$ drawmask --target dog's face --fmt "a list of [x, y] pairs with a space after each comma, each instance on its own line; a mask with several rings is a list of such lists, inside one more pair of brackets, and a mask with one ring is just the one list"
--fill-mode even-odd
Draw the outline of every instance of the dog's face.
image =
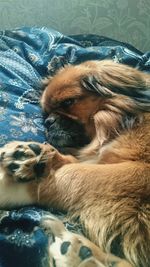
[[58, 71], [58, 72], [53, 78], [48, 80], [47, 86], [42, 96], [41, 103], [43, 109], [48, 115], [47, 122], [49, 122], [48, 136], [49, 142], [58, 147], [69, 146], [83, 146], [92, 140], [95, 135], [99, 135], [99, 138], [104, 141], [116, 134], [116, 133], [120, 127], [124, 127], [124, 117], [127, 124], [131, 114], [136, 113], [138, 108], [140, 109], [136, 103], [140, 104], [142, 107], [145, 97], [143, 91], [143, 87], [146, 92], [146, 83], [144, 79], [144, 75], [140, 72], [134, 69], [124, 65], [115, 63], [111, 61], [90, 61], [74, 66], [68, 66]]
[[59, 71], [60, 72], [51, 80], [50, 80], [43, 94], [41, 101], [42, 106], [45, 113], [48, 114], [48, 118], [46, 120], [46, 125], [48, 129], [48, 141], [52, 144], [59, 147], [81, 147], [90, 142], [95, 134], [94, 115], [99, 109], [99, 99], [97, 94], [87, 91], [82, 84], [82, 72], [76, 71], [75, 73], [75, 68], [67, 67]]

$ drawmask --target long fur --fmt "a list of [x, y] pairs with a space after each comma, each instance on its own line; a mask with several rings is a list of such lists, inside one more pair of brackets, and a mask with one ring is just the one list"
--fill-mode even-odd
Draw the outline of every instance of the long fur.
[[[102, 61], [88, 61], [76, 66], [69, 66], [60, 70], [49, 83], [43, 95], [42, 102], [43, 109], [49, 109], [50, 105], [53, 106], [53, 98], [57, 103], [68, 98], [76, 97], [82, 98], [82, 92], [88, 97], [95, 106], [95, 110], [92, 109], [83, 96], [83, 102], [79, 99], [79, 103], [75, 104], [67, 110], [61, 110], [66, 117], [71, 115], [84, 124], [86, 129], [91, 135], [91, 143], [80, 151], [78, 159], [83, 162], [94, 163], [100, 163], [100, 166], [96, 165], [85, 166], [84, 171], [80, 173], [78, 165], [78, 178], [80, 181], [82, 175], [85, 179], [85, 183], [81, 184], [90, 192], [84, 204], [77, 189], [78, 197], [82, 204], [71, 207], [72, 212], [75, 217], [79, 216], [84, 225], [91, 239], [108, 251], [113, 251], [118, 241], [122, 247], [121, 254], [137, 267], [148, 267], [150, 262], [150, 220], [150, 148], [150, 87], [150, 75], [122, 64], [115, 63], [109, 60]], [[91, 109], [91, 115], [94, 121], [86, 119], [85, 113], [87, 114]], [[95, 184], [94, 190], [90, 189], [91, 183]], [[78, 187], [78, 181], [76, 178], [76, 183], [74, 188]], [[91, 180], [86, 181], [86, 176], [89, 176]], [[72, 173], [76, 172], [73, 166]], [[97, 97], [97, 102], [93, 97]], [[59, 107], [56, 111], [59, 113]], [[92, 131], [95, 126], [95, 132]], [[84, 185], [88, 182], [88, 186]]]
[[34, 203], [51, 206], [66, 211], [75, 220], [79, 219], [85, 230], [86, 235], [96, 244], [107, 252], [112, 252], [126, 259], [136, 267], [150, 267], [150, 261], [150, 146], [150, 75], [122, 64], [115, 63], [109, 60], [102, 61], [88, 61], [76, 66], [67, 66], [57, 72], [53, 78], [46, 82], [47, 85], [42, 96], [41, 103], [42, 107], [48, 114], [55, 113], [68, 119], [69, 118], [82, 124], [90, 140], [89, 144], [80, 150], [77, 159], [67, 156], [63, 156], [58, 153], [54, 158], [55, 164], [50, 163], [46, 165], [48, 177], [40, 181], [40, 188], [36, 182], [28, 183], [28, 191]]

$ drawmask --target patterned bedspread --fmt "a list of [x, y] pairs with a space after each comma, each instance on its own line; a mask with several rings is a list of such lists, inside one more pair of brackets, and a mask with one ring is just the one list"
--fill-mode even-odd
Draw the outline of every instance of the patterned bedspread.
[[[32, 140], [41, 142], [46, 141], [45, 130], [43, 124], [42, 112], [39, 105], [39, 99], [42, 91], [41, 80], [45, 76], [54, 74], [56, 70], [65, 64], [73, 64], [92, 59], [100, 59], [110, 58], [115, 61], [125, 63], [138, 68], [144, 71], [150, 72], [150, 51], [144, 54], [128, 44], [122, 43], [102, 36], [90, 35], [65, 36], [62, 34], [51, 29], [43, 28], [23, 28], [15, 30], [0, 32], [0, 147], [9, 141], [16, 140], [22, 140], [27, 141]], [[19, 267], [34, 267], [47, 266], [46, 248], [47, 244], [47, 238], [42, 230], [37, 227], [42, 216], [50, 211], [42, 209], [38, 207], [24, 207], [20, 209], [11, 211], [0, 211], [0, 267], [10, 267], [14, 266]], [[72, 225], [66, 222], [66, 227], [74, 231], [80, 231], [79, 227], [77, 229]], [[51, 211], [61, 218], [64, 216], [51, 209]]]

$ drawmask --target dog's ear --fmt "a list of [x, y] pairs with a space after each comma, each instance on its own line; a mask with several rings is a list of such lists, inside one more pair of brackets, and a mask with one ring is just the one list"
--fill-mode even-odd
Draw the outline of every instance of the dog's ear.
[[103, 85], [102, 84], [98, 78], [94, 75], [87, 75], [89, 76], [85, 76], [81, 81], [81, 86], [82, 86], [87, 90], [92, 92], [95, 93], [99, 94], [102, 97], [111, 97], [113, 96], [113, 92]]
[[108, 71], [107, 73], [102, 71], [96, 75], [88, 75], [83, 77], [81, 81], [81, 85], [87, 90], [97, 94], [102, 97], [105, 98], [111, 98], [117, 96], [117, 95], [124, 96], [131, 99], [139, 110], [150, 111], [150, 75], [143, 73], [142, 72], [132, 68], [128, 67], [127, 68], [130, 72], [125, 72], [126, 68], [125, 69], [123, 73], [122, 64], [120, 64], [121, 66], [121, 72], [119, 68], [117, 71], [121, 73], [117, 73], [113, 70], [110, 70], [110, 74]]

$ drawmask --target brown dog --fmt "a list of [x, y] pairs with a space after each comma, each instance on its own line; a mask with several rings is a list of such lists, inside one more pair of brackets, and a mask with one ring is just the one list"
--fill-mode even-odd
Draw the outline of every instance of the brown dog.
[[[110, 61], [89, 61], [76, 66], [68, 66], [60, 70], [52, 79], [47, 79], [47, 86], [43, 94], [41, 102], [44, 110], [49, 114], [56, 114], [72, 120], [82, 125], [91, 143], [83, 148], [76, 159], [71, 156], [64, 156], [48, 145], [18, 144], [9, 144], [7, 148], [10, 153], [6, 152], [6, 146], [2, 149], [1, 162], [3, 173], [14, 178], [7, 180], [7, 185], [15, 190], [16, 186], [21, 187], [22, 193], [15, 199], [8, 200], [6, 195], [3, 202], [18, 203], [22, 204], [35, 203], [50, 205], [69, 212], [73, 219], [79, 218], [84, 227], [87, 236], [96, 244], [107, 252], [112, 251], [126, 259], [137, 267], [150, 267], [150, 123], [150, 76], [130, 67]], [[19, 179], [35, 179], [42, 168], [40, 175], [46, 179], [37, 179], [24, 184], [14, 183]], [[16, 157], [21, 153], [21, 160]]]

